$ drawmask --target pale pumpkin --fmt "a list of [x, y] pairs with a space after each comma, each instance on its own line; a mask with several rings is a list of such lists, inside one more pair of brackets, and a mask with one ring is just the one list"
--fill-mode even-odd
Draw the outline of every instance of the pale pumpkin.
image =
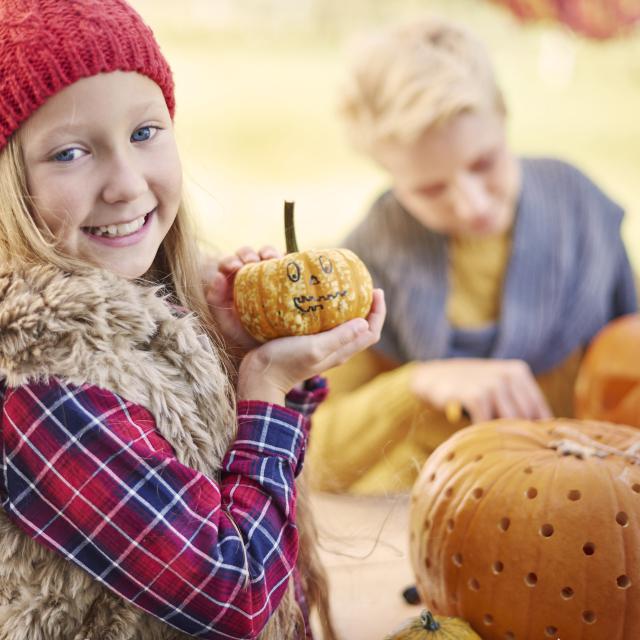
[[594, 339], [589, 347], [581, 364], [575, 386], [575, 409], [577, 417], [615, 422], [640, 427], [640, 315], [634, 314], [617, 319], [608, 324]]
[[392, 635], [386, 637], [385, 640], [482, 640], [463, 619], [433, 615], [430, 611], [425, 610], [418, 617], [411, 620]]
[[410, 555], [421, 600], [438, 614], [464, 617], [485, 640], [638, 640], [640, 624], [640, 432], [634, 428], [615, 424], [558, 419], [540, 422], [499, 420], [462, 429], [436, 449], [426, 462], [412, 491], [410, 514]]
[[354, 253], [346, 249], [335, 249], [298, 251], [293, 222], [293, 203], [285, 203], [285, 228], [287, 244], [287, 254], [284, 258], [267, 260], [243, 266], [236, 275], [234, 286], [234, 303], [241, 323], [254, 338], [261, 342], [284, 336], [314, 334], [332, 328], [353, 318], [367, 316], [372, 304], [372, 279], [364, 264]]

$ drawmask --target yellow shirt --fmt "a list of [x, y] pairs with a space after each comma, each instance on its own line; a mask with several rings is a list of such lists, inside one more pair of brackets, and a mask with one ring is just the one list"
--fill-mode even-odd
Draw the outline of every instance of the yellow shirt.
[[[409, 390], [415, 362], [396, 366], [371, 349], [355, 357], [345, 364], [327, 372], [331, 393], [314, 415], [310, 445], [305, 464], [313, 487], [320, 490], [364, 494], [377, 494], [409, 490], [420, 468], [430, 453], [456, 430], [468, 424], [464, 421], [452, 427], [441, 412], [421, 401]], [[511, 234], [481, 239], [451, 239], [449, 246], [449, 296], [447, 300], [447, 316], [452, 326], [469, 329], [482, 327], [495, 322], [499, 318], [501, 293], [511, 249]], [[573, 386], [582, 354], [579, 350], [554, 369], [537, 379], [555, 415], [571, 417], [572, 413]]]

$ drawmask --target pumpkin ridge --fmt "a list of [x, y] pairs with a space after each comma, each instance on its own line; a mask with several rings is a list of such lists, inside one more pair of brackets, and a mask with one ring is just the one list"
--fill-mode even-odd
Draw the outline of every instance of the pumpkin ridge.
[[[258, 305], [261, 317], [265, 321], [260, 323], [265, 327], [264, 336], [270, 338], [278, 334], [267, 312], [266, 305], [265, 303], [268, 299], [269, 291], [266, 283], [268, 282], [267, 277], [257, 277], [256, 280], [257, 290], [259, 294], [259, 300], [263, 303]], [[273, 293], [279, 297], [279, 291]], [[258, 276], [262, 275], [258, 271]]]
[[[624, 510], [620, 503], [618, 492], [618, 484], [613, 474], [613, 469], [606, 465], [605, 469], [610, 480], [610, 489], [615, 507], [615, 512], [618, 513]], [[621, 549], [623, 558], [622, 566], [627, 567], [627, 559], [630, 556], [628, 548], [628, 543], [622, 527], [619, 527], [619, 535], [620, 541], [617, 548]], [[621, 637], [625, 637], [626, 631], [626, 617], [623, 617], [622, 622]], [[625, 609], [629, 600], [629, 589], [625, 589], [623, 596], [625, 600]]]
[[[508, 469], [502, 470], [500, 474], [496, 475], [489, 486], [485, 485], [483, 487], [485, 493], [481, 501], [477, 501], [473, 508], [468, 511], [469, 515], [466, 522], [466, 528], [464, 533], [460, 538], [459, 545], [460, 549], [464, 548], [467, 542], [472, 523], [482, 505], [482, 501], [486, 501], [488, 497], [490, 490], [513, 470], [514, 472], [518, 470], [522, 464], [522, 458], [512, 463]], [[460, 478], [466, 476], [466, 469], [461, 465], [455, 468], [453, 473], [446, 477], [446, 482], [442, 483], [443, 490], [449, 484], [455, 483]], [[464, 588], [464, 584], [459, 576], [456, 580], [456, 592], [457, 600], [455, 604], [455, 615], [461, 615], [459, 606], [461, 601], [460, 592]], [[497, 437], [495, 442], [491, 443], [493, 448], [489, 450], [493, 453], [500, 451], [500, 443]], [[469, 495], [468, 502], [472, 502], [470, 494], [474, 484], [470, 484], [469, 488], [465, 493], [465, 501]], [[438, 600], [442, 601], [442, 594], [438, 593]], [[437, 466], [440, 468], [442, 461], [436, 461]], [[473, 448], [473, 443], [469, 448]], [[448, 562], [445, 558], [444, 563]]]
[[[513, 463], [510, 467], [503, 469], [495, 476], [493, 481], [488, 487], [485, 485], [483, 486], [484, 494], [482, 500], [477, 502], [477, 503], [472, 516], [468, 521], [465, 533], [462, 541], [461, 548], [466, 545], [473, 520], [478, 514], [478, 511], [482, 505], [482, 501], [486, 501], [488, 498], [490, 493], [503, 478], [508, 485], [507, 476], [512, 473], [514, 475], [520, 470], [523, 460], [519, 459]], [[495, 603], [495, 590], [492, 583], [491, 596], [491, 604]], [[461, 615], [458, 606], [456, 606], [457, 615]], [[464, 587], [458, 581], [458, 587]], [[498, 543], [497, 548], [501, 547]]]

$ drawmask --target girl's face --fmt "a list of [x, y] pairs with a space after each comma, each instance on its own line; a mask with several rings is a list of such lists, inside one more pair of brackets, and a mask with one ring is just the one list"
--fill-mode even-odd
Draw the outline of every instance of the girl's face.
[[397, 145], [389, 146], [383, 153], [383, 165], [390, 172], [396, 197], [414, 218], [431, 230], [453, 236], [486, 236], [503, 232], [508, 229], [513, 220], [520, 184], [519, 164], [507, 148], [503, 115], [493, 111], [480, 111], [461, 114], [439, 128], [427, 131], [415, 144], [403, 146]]
[[161, 90], [152, 80], [140, 74], [116, 71], [79, 80], [51, 98], [26, 121], [20, 133], [30, 195], [36, 212], [58, 240], [60, 248], [66, 253], [129, 278], [139, 277], [149, 269], [160, 246], [175, 218], [181, 200], [182, 174], [170, 115]]

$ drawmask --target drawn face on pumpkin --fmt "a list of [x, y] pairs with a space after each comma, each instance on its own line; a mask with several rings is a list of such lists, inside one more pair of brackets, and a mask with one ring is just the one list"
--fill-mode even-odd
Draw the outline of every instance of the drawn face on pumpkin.
[[306, 254], [300, 254], [297, 259], [286, 260], [287, 279], [294, 285], [300, 283], [302, 290], [307, 292], [292, 296], [294, 307], [301, 313], [317, 313], [329, 306], [340, 308], [342, 299], [348, 295], [348, 287], [340, 287], [341, 281], [334, 276], [334, 263], [328, 255], [324, 254], [313, 256]]

